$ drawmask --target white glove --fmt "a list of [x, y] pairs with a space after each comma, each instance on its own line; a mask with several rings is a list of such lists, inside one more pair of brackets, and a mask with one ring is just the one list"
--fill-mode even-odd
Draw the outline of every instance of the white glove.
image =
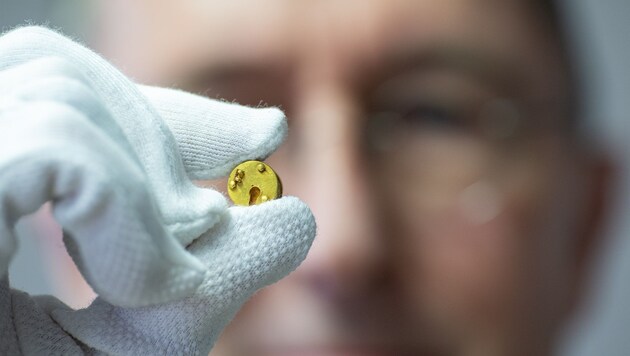
[[[246, 299], [258, 289], [276, 281], [296, 268], [306, 255], [316, 231], [313, 217], [306, 205], [294, 198], [287, 197], [252, 207], [228, 207], [222, 194], [194, 186], [189, 179], [210, 179], [227, 174], [232, 167], [244, 160], [266, 157], [279, 146], [287, 132], [285, 116], [277, 108], [255, 109], [211, 100], [179, 91], [137, 86], [95, 53], [46, 28], [31, 27], [14, 30], [0, 37], [0, 275], [5, 276], [0, 285], [0, 354], [77, 354], [96, 351], [114, 354], [207, 354], [220, 333]], [[12, 229], [19, 217], [33, 212], [47, 201], [52, 201], [54, 216], [63, 227], [66, 246], [84, 276], [100, 297], [88, 308], [76, 312], [49, 298], [34, 299], [8, 288], [7, 266], [17, 244]]]

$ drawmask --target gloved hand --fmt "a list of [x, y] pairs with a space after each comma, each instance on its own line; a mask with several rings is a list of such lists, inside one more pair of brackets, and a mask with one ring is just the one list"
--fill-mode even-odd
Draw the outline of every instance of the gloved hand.
[[[226, 175], [234, 165], [248, 159], [265, 158], [279, 146], [288, 130], [283, 112], [273, 108], [254, 109], [212, 100], [175, 90], [137, 86], [95, 53], [46, 28], [30, 27], [15, 30], [0, 37], [0, 272], [3, 280], [0, 284], [0, 354], [74, 354], [100, 352], [115, 354], [207, 354], [221, 331], [240, 307], [256, 290], [274, 282], [295, 269], [304, 258], [315, 236], [315, 224], [309, 209], [299, 199], [287, 197], [252, 207], [230, 207], [219, 192], [194, 186], [189, 179], [209, 179]], [[46, 202], [51, 200], [54, 216], [63, 227], [65, 245], [82, 273], [99, 296], [88, 308], [74, 312], [52, 298], [29, 298], [25, 293], [8, 290], [7, 266], [16, 247], [13, 226], [20, 217], [33, 212]]]

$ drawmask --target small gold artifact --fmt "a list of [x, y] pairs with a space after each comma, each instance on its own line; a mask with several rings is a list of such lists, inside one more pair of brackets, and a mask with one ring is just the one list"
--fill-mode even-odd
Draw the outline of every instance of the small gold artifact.
[[259, 161], [245, 161], [236, 166], [229, 175], [228, 184], [228, 195], [235, 204], [244, 206], [255, 205], [278, 198], [282, 196], [282, 184], [279, 177], [271, 167], [263, 162]]

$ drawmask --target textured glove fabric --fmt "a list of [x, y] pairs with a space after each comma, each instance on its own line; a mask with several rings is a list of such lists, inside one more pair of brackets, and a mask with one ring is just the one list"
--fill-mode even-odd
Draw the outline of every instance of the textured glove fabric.
[[0, 221], [0, 241], [3, 272], [16, 244], [11, 232], [12, 226], [20, 216], [33, 212], [45, 201], [53, 200], [53, 213], [70, 237], [71, 255], [88, 281], [99, 295], [120, 305], [144, 305], [181, 297], [192, 292], [204, 277], [201, 263], [185, 252], [175, 237], [182, 237], [181, 232], [212, 226], [226, 207], [225, 199], [217, 192], [195, 188], [186, 175], [176, 143], [158, 114], [130, 81], [94, 53], [56, 33], [42, 28], [22, 28], [0, 37], [1, 126], [0, 188], [2, 216], [8, 218]]
[[139, 86], [140, 90], [151, 102], [165, 121], [175, 137], [184, 161], [184, 166], [191, 179], [211, 179], [227, 175], [236, 164], [252, 158], [265, 159], [284, 141], [287, 131], [287, 123], [282, 112], [276, 108], [255, 109], [212, 100], [181, 91], [147, 86]]
[[[288, 130], [283, 112], [274, 108], [253, 108], [212, 100], [176, 90], [137, 86], [95, 53], [55, 32], [38, 26], [16, 29], [0, 37], [0, 277], [0, 354], [79, 354], [86, 353], [129, 354], [207, 354], [219, 334], [245, 300], [258, 289], [276, 281], [300, 265], [315, 236], [315, 222], [307, 206], [295, 198], [283, 198], [253, 207], [229, 207], [222, 193], [194, 186], [190, 180], [220, 177], [243, 160], [267, 157], [280, 145]], [[9, 290], [7, 268], [18, 242], [12, 232], [17, 220], [50, 200], [54, 216], [64, 228], [65, 246], [88, 282], [100, 296], [90, 307], [75, 312], [52, 298], [34, 299], [21, 292]]]
[[[315, 227], [309, 209], [296, 198], [288, 197], [257, 206], [230, 208], [217, 227], [200, 237], [189, 247], [189, 251], [207, 263], [206, 278], [199, 289], [191, 297], [166, 305], [127, 309], [115, 307], [98, 299], [87, 309], [75, 312], [60, 309], [53, 312], [52, 317], [75, 337], [94, 348], [114, 354], [136, 355], [141, 354], [162, 355], [207, 355], [222, 329], [233, 317], [241, 305], [257, 290], [278, 280], [296, 268], [307, 254]], [[102, 330], [112, 331], [103, 334]]]
[[173, 136], [153, 106], [131, 81], [97, 54], [52, 31], [36, 27], [29, 27], [16, 30], [5, 34], [0, 42], [0, 70], [45, 57], [57, 57], [67, 63], [66, 72], [76, 71], [67, 75], [76, 80], [80, 77], [89, 84], [89, 88], [102, 104], [123, 133], [133, 151], [134, 159], [140, 162], [163, 219], [173, 234], [184, 241], [190, 241], [215, 223], [217, 214], [225, 210], [225, 202], [221, 195], [213, 191], [197, 189], [186, 176], [179, 151], [173, 149], [176, 145]]
[[203, 277], [203, 268], [200, 262], [190, 256], [165, 227], [150, 191], [145, 172], [104, 131], [87, 119], [87, 115], [64, 103], [51, 101], [18, 99], [0, 112], [0, 247], [4, 275], [10, 256], [17, 246], [12, 232], [14, 224], [21, 216], [34, 212], [46, 201], [52, 201], [54, 216], [72, 237], [69, 241], [69, 250], [86, 278], [99, 294], [113, 302], [132, 305], [158, 302], [187, 295], [197, 287]]

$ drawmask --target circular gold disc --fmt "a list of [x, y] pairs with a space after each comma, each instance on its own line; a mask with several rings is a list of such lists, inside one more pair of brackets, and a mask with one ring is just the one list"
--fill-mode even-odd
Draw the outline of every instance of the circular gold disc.
[[227, 190], [230, 198], [235, 204], [244, 206], [255, 205], [278, 198], [282, 196], [282, 185], [280, 179], [272, 168], [263, 162], [259, 161], [245, 161], [235, 167], [229, 175]]

